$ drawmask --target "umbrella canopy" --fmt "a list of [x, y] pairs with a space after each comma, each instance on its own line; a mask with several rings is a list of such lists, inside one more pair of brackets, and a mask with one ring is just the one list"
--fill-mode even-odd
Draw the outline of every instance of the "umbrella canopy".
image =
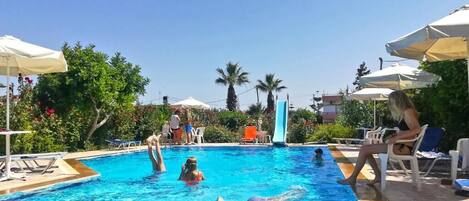
[[[392, 55], [400, 57], [419, 60], [438, 61], [457, 59], [469, 59], [469, 44], [467, 40], [469, 37], [469, 5], [466, 5], [448, 15], [426, 26], [413, 32], [399, 38], [386, 44], [387, 51]], [[468, 63], [468, 78], [469, 76], [469, 61]]]
[[187, 108], [204, 109], [210, 109], [210, 107], [209, 105], [195, 99], [191, 97], [188, 97], [188, 98], [181, 101], [179, 101], [175, 103], [171, 104], [171, 106]]
[[393, 64], [392, 66], [383, 69], [361, 77], [360, 80], [360, 85], [365, 87], [376, 88], [386, 88], [398, 90], [420, 88], [424, 88], [437, 82], [442, 78], [431, 73], [411, 67], [405, 65], [397, 64]]
[[[4, 36], [0, 38], [0, 75], [11, 75], [16, 76], [20, 74], [24, 75], [22, 76], [57, 72], [67, 72], [67, 65], [62, 52], [60, 51], [55, 51], [32, 44], [20, 40], [12, 36]], [[8, 68], [9, 74], [7, 71]]]
[[[20, 74], [23, 76], [28, 75], [49, 73], [58, 72], [63, 72], [67, 71], [67, 65], [63, 53], [59, 51], [55, 51], [32, 44], [22, 41], [21, 40], [11, 36], [0, 37], [0, 75], [6, 75], [7, 79], [7, 86], [9, 86], [9, 75], [17, 76]], [[6, 162], [5, 169], [6, 167], [5, 179], [10, 178], [10, 164], [11, 160], [10, 151], [10, 134], [6, 134]], [[10, 104], [10, 90], [6, 90], [6, 130], [10, 131], [9, 125], [10, 111], [9, 112]], [[23, 132], [14, 132], [18, 134]]]
[[365, 88], [358, 91], [354, 92], [350, 95], [352, 99], [357, 100], [387, 100], [390, 93], [394, 91], [394, 90], [386, 88]]
[[388, 95], [394, 91], [390, 89], [386, 88], [365, 88], [351, 94], [349, 98], [356, 100], [373, 100], [374, 102], [373, 119], [374, 117], [374, 127], [376, 127], [376, 101], [382, 100], [386, 100], [388, 99]]

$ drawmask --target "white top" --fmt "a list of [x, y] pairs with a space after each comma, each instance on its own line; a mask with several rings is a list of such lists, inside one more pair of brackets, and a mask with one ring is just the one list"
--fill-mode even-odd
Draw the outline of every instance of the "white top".
[[177, 129], [179, 128], [180, 120], [179, 116], [174, 114], [174, 115], [171, 116], [170, 123], [170, 128], [173, 129]]

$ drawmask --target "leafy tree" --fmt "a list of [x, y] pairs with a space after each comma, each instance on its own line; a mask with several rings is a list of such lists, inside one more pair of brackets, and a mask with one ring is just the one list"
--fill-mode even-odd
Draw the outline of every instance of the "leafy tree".
[[337, 117], [336, 122], [341, 125], [343, 126], [358, 127], [370, 127], [373, 123], [373, 109], [371, 105], [372, 104], [364, 104], [359, 102], [355, 100], [346, 100], [344, 99], [340, 115]]
[[302, 108], [300, 108], [295, 111], [292, 112], [291, 117], [291, 122], [295, 124], [304, 124], [307, 122], [313, 122], [316, 120], [316, 116], [315, 113], [309, 110]]
[[227, 105], [227, 109], [231, 111], [235, 111], [236, 110], [238, 105], [236, 93], [234, 87], [235, 85], [239, 86], [245, 84], [249, 82], [248, 77], [248, 73], [242, 71], [242, 67], [240, 67], [238, 63], [232, 63], [230, 62], [226, 64], [225, 71], [221, 68], [217, 68], [216, 70], [219, 76], [215, 81], [218, 84], [225, 85], [223, 86], [228, 86], [227, 100], [226, 101]]
[[133, 103], [137, 100], [137, 96], [145, 93], [145, 87], [150, 81], [140, 75], [140, 67], [129, 62], [118, 52], [109, 59], [107, 55], [101, 52], [96, 51], [94, 45], [90, 45], [83, 47], [79, 42], [71, 48], [67, 43], [61, 48], [68, 63], [69, 71], [65, 73], [47, 74], [39, 76], [37, 99], [43, 103], [43, 107], [51, 107], [56, 108], [59, 114], [66, 116], [69, 111], [76, 109], [82, 111], [84, 117], [88, 117], [88, 129], [81, 137], [83, 143], [90, 140], [96, 130], [104, 125], [109, 119], [114, 114], [120, 109], [133, 107]]
[[265, 110], [265, 107], [261, 104], [263, 103], [255, 103], [257, 104], [253, 104], [249, 106], [246, 112], [249, 115], [257, 117], [261, 115]]
[[357, 69], [356, 77], [354, 83], [353, 81], [353, 85], [355, 85], [357, 90], [360, 90], [362, 87], [360, 85], [359, 79], [363, 76], [369, 74], [370, 72], [370, 71], [367, 67], [365, 62], [361, 62], [363, 63], [361, 64], [360, 65]]
[[416, 90], [411, 95], [413, 100], [419, 114], [421, 124], [429, 124], [430, 127], [444, 127], [447, 133], [440, 145], [443, 150], [448, 150], [455, 147], [456, 143], [459, 138], [468, 137], [469, 129], [469, 100], [467, 84], [467, 71], [466, 60], [454, 60], [455, 61], [427, 62], [422, 62], [420, 67], [424, 70], [441, 76], [442, 80], [432, 87]]
[[282, 81], [282, 80], [274, 78], [274, 74], [268, 74], [265, 76], [265, 80], [258, 80], [258, 84], [256, 87], [262, 91], [268, 93], [267, 100], [267, 112], [269, 113], [273, 111], [274, 109], [274, 97], [272, 92], [275, 91], [275, 92], [279, 92], [282, 90], [288, 88], [280, 85]]

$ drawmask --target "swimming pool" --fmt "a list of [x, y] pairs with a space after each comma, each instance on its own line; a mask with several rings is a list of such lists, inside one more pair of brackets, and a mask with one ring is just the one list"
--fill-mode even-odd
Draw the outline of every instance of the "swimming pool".
[[[281, 148], [259, 147], [177, 147], [163, 150], [164, 158], [168, 171], [161, 174], [153, 173], [147, 153], [141, 152], [83, 160], [81, 161], [102, 175], [98, 178], [85, 182], [51, 188], [33, 193], [20, 193], [1, 198], [0, 200], [33, 200], [37, 201], [48, 200], [176, 200], [190, 200], [215, 201], [218, 196], [222, 196], [227, 201], [240, 201], [247, 200], [253, 196], [264, 197], [276, 196], [283, 193], [296, 192], [297, 199], [291, 200], [325, 200], [344, 201], [357, 200], [351, 188], [347, 186], [337, 185], [336, 180], [344, 177], [343, 176], [327, 148], [323, 146], [324, 154], [323, 163], [311, 161], [312, 155], [317, 147], [295, 147]], [[198, 158], [200, 170], [204, 172], [206, 180], [197, 185], [189, 186], [182, 182], [177, 180], [182, 165], [188, 156], [194, 156]]]

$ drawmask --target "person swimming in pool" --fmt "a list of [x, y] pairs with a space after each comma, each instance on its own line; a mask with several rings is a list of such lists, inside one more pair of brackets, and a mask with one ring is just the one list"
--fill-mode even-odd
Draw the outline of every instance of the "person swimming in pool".
[[205, 179], [203, 174], [197, 167], [197, 159], [194, 157], [189, 157], [186, 161], [186, 162], [182, 167], [180, 175], [178, 180], [181, 180], [190, 183], [197, 183]]
[[[257, 196], [249, 198], [248, 201], [289, 201], [298, 200], [302, 198], [303, 198], [306, 193], [306, 189], [304, 187], [300, 186], [293, 186], [287, 191], [279, 195], [271, 197], [257, 197]], [[220, 195], [217, 199], [217, 201], [224, 201], [224, 200]]]
[[[149, 137], [146, 139], [148, 148], [148, 151], [149, 157], [152, 163], [153, 170], [159, 172], [164, 172], [167, 170], [166, 169], [160, 147], [159, 140], [161, 136], [161, 134], [157, 135], [153, 134], [153, 135]], [[153, 150], [153, 146], [157, 147], [156, 148], [156, 153], [157, 157], [155, 158], [154, 152]]]
[[[153, 135], [147, 138], [148, 152], [150, 160], [151, 160], [154, 171], [159, 172], [165, 172], [166, 170], [163, 157], [161, 151], [159, 141], [161, 134], [157, 135], [153, 134]], [[182, 167], [180, 175], [178, 179], [184, 181], [191, 183], [196, 183], [201, 181], [205, 179], [203, 173], [197, 169], [197, 159], [194, 157], [190, 157]], [[155, 157], [153, 149], [154, 145], [156, 148], [156, 159]]]
[[321, 148], [317, 148], [316, 150], [315, 148], [315, 152], [314, 150], [315, 154], [314, 157], [311, 159], [314, 161], [321, 161], [323, 160], [322, 155], [323, 157], [323, 150]]

